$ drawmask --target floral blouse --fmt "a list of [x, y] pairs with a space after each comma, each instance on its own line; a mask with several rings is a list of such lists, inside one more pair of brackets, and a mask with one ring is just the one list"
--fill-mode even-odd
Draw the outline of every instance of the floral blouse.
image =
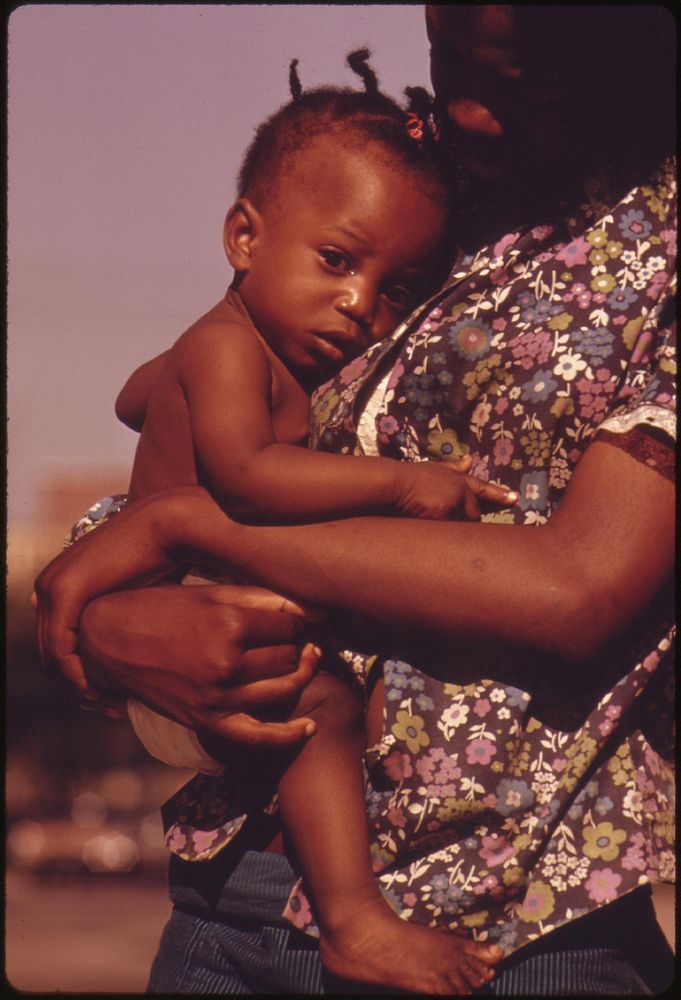
[[[378, 658], [349, 649], [342, 656], [360, 678], [381, 667], [385, 682], [384, 739], [366, 752], [366, 796], [375, 869], [385, 896], [400, 916], [434, 927], [465, 930], [478, 940], [496, 941], [508, 952], [648, 882], [673, 879], [673, 775], [670, 764], [673, 603], [670, 586], [621, 643], [613, 643], [585, 673], [598, 681], [577, 683], [555, 658], [489, 643], [458, 644], [456, 652], [399, 646]], [[609, 193], [605, 176], [588, 184], [582, 206], [560, 222], [517, 231], [456, 264], [445, 289], [395, 332], [321, 388], [313, 402], [312, 445], [335, 452], [445, 461], [471, 454], [474, 474], [520, 491], [517, 506], [482, 516], [485, 521], [539, 526], [555, 511], [579, 459], [596, 436], [618, 445], [632, 428], [645, 429], [651, 447], [636, 456], [665, 475], [675, 429], [675, 165], [667, 161], [648, 183], [619, 198]], [[249, 847], [247, 816], [254, 806], [229, 780], [199, 776], [165, 805], [168, 845], [182, 857], [196, 861], [213, 856], [239, 833]], [[298, 926], [314, 931], [309, 908], [300, 892], [290, 899], [287, 914]], [[514, 681], [514, 661], [526, 665], [535, 660], [537, 681], [531, 694]], [[267, 796], [256, 808], [276, 823], [276, 804]]]

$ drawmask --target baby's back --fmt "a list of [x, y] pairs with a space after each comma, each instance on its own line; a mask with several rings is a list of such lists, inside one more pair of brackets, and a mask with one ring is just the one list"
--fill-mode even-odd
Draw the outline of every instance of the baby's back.
[[129, 500], [135, 500], [167, 488], [200, 483], [192, 434], [189, 408], [182, 382], [182, 367], [185, 354], [192, 348], [192, 341], [201, 336], [203, 331], [216, 325], [224, 325], [226, 334], [231, 315], [223, 299], [183, 334], [168, 352], [163, 365], [152, 386], [134, 460], [129, 490]]

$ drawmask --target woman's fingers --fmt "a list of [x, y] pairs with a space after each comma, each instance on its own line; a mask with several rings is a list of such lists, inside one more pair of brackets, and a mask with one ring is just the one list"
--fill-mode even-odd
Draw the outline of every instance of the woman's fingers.
[[241, 684], [247, 684], [268, 678], [280, 677], [294, 673], [298, 667], [300, 652], [300, 647], [291, 643], [250, 649], [243, 654], [238, 671], [233, 676]]
[[282, 722], [262, 722], [245, 713], [236, 713], [217, 720], [208, 728], [211, 735], [232, 743], [254, 747], [266, 747], [271, 748], [296, 746], [314, 734], [317, 725], [310, 719], [303, 718]]
[[295, 701], [305, 686], [309, 683], [317, 669], [321, 655], [319, 648], [308, 642], [300, 653], [297, 660], [289, 658], [288, 665], [290, 670], [275, 677], [270, 676], [272, 662], [277, 663], [280, 670], [284, 665], [283, 658], [276, 646], [271, 652], [273, 657], [268, 660], [268, 676], [232, 687], [228, 691], [229, 706], [233, 711], [275, 708], [289, 705]]
[[77, 653], [77, 637], [76, 628], [79, 614], [74, 610], [74, 603], [67, 593], [56, 593], [48, 588], [41, 591], [40, 578], [35, 587], [40, 599], [36, 598], [37, 606], [37, 636], [41, 657], [46, 668], [59, 670], [81, 690], [86, 686], [85, 675]]
[[270, 678], [244, 685], [231, 691], [229, 701], [237, 711], [213, 720], [205, 727], [212, 736], [228, 742], [254, 747], [279, 748], [296, 746], [312, 736], [316, 730], [316, 722], [306, 717], [280, 722], [262, 721], [243, 711], [238, 711], [239, 706], [254, 709], [276, 705], [281, 708], [282, 702], [294, 700], [303, 688], [311, 679], [317, 667], [321, 654], [320, 650], [309, 642], [303, 649], [293, 671], [279, 678]]
[[297, 600], [275, 592], [263, 587], [248, 585], [217, 584], [211, 585], [214, 589], [216, 601], [227, 604], [264, 611], [279, 612], [297, 617], [309, 623], [323, 621], [327, 616], [323, 609]]
[[96, 688], [91, 685], [86, 676], [81, 659], [75, 652], [61, 657], [57, 664], [58, 676], [65, 681], [80, 694], [85, 703], [96, 703], [100, 697]]

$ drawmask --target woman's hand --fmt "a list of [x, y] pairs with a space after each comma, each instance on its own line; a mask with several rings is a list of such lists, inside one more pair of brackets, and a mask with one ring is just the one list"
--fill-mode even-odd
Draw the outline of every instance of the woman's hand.
[[148, 585], [168, 576], [179, 564], [177, 552], [179, 540], [186, 546], [192, 538], [210, 538], [211, 532], [217, 531], [223, 536], [231, 523], [205, 491], [197, 487], [187, 487], [167, 491], [139, 501], [87, 535], [54, 559], [40, 574], [35, 584], [38, 636], [42, 658], [47, 669], [57, 671], [87, 699], [95, 700], [97, 693], [87, 679], [78, 652], [78, 626], [82, 611], [89, 602], [100, 595], [125, 588]]
[[289, 713], [315, 671], [320, 653], [309, 643], [301, 651], [295, 643], [306, 621], [319, 620], [320, 614], [262, 588], [225, 585], [184, 586], [168, 585], [106, 595], [90, 603], [81, 617], [80, 652], [87, 677], [106, 697], [131, 694], [156, 710], [193, 729], [230, 742], [273, 747], [295, 745], [315, 731], [309, 718], [282, 721]]

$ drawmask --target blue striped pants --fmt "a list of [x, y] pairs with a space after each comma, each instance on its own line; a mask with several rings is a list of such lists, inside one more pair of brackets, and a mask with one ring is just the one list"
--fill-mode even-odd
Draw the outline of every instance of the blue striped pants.
[[[147, 987], [150, 993], [247, 995], [252, 994], [322, 994], [339, 996], [357, 993], [386, 994], [380, 989], [330, 979], [322, 969], [315, 941], [289, 925], [279, 917], [295, 877], [284, 856], [275, 854], [247, 852], [227, 879], [218, 895], [208, 903], [206, 893], [186, 883], [170, 885], [176, 904], [163, 934]], [[522, 952], [501, 966], [495, 979], [476, 993], [482, 996], [645, 996], [653, 993], [620, 950], [589, 943], [586, 947], [571, 947], [522, 956]]]

